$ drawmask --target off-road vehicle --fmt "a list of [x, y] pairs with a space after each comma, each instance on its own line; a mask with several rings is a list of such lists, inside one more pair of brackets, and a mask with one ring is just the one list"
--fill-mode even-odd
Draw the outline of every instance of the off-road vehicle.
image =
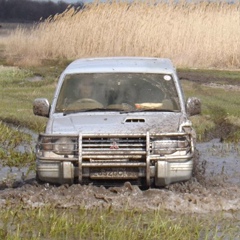
[[162, 187], [174, 182], [190, 180], [192, 174], [195, 149], [195, 132], [190, 121], [189, 116], [200, 113], [201, 105], [199, 99], [193, 97], [185, 100], [176, 71], [169, 59], [157, 58], [127, 57], [114, 57], [110, 58], [102, 58], [80, 59], [73, 62], [64, 70], [59, 79], [51, 106], [46, 98], [35, 99], [33, 106], [34, 115], [49, 117], [45, 132], [39, 135], [36, 151], [37, 178], [41, 181], [58, 184], [69, 183], [92, 183], [114, 185], [120, 182], [129, 181], [134, 184], [150, 187], [151, 186]]

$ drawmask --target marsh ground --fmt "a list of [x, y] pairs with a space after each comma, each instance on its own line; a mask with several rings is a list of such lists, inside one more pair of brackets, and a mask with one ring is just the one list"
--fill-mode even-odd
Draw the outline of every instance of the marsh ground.
[[[6, 221], [6, 234], [14, 234], [16, 230], [8, 231], [9, 223], [17, 228], [19, 224], [19, 219], [24, 219], [32, 214], [33, 222], [37, 217], [42, 216], [40, 222], [44, 219], [58, 213], [60, 225], [58, 234], [62, 234], [62, 219], [61, 210], [67, 214], [66, 225], [68, 227], [73, 213], [79, 214], [79, 209], [84, 209], [86, 214], [97, 209], [106, 213], [111, 211], [114, 216], [120, 214], [126, 215], [126, 211], [133, 212], [137, 211], [143, 218], [147, 213], [146, 222], [154, 221], [158, 229], [162, 221], [166, 227], [168, 239], [172, 239], [168, 232], [166, 223], [174, 224], [171, 219], [186, 227], [188, 234], [194, 234], [194, 230], [189, 227], [192, 217], [200, 218], [196, 226], [200, 228], [199, 233], [204, 232], [204, 237], [200, 238], [188, 235], [180, 239], [220, 239], [212, 237], [223, 236], [227, 239], [239, 239], [240, 225], [240, 185], [239, 181], [240, 157], [239, 143], [228, 143], [223, 141], [229, 133], [226, 129], [234, 125], [228, 121], [221, 124], [216, 124], [214, 131], [209, 131], [203, 142], [198, 141], [197, 148], [199, 153], [194, 172], [194, 176], [189, 182], [173, 184], [166, 188], [160, 189], [142, 189], [127, 182], [120, 186], [108, 187], [91, 185], [82, 185], [78, 184], [57, 186], [46, 184], [38, 184], [35, 179], [35, 172], [30, 170], [25, 163], [23, 168], [21, 164], [27, 162], [33, 165], [35, 160], [30, 157], [17, 159], [6, 156], [12, 165], [0, 166], [0, 209], [4, 212]], [[220, 89], [227, 89], [228, 99], [231, 93], [238, 98], [239, 86], [239, 74], [236, 79], [229, 72], [226, 77], [222, 72], [218, 78], [219, 72], [212, 74], [207, 71], [180, 70], [178, 74], [186, 87], [193, 85], [193, 93], [188, 89], [188, 94], [203, 93], [202, 97], [209, 94], [212, 102], [212, 93], [221, 99], [225, 99], [223, 95], [218, 95]], [[18, 102], [12, 99], [27, 99], [27, 104], [22, 107], [29, 117], [31, 113], [32, 95], [28, 98], [25, 93], [26, 87], [20, 88], [17, 83], [21, 86], [24, 81], [29, 85], [40, 86], [37, 95], [41, 89], [42, 78], [35, 78], [35, 74], [26, 74], [15, 70], [12, 75], [6, 75], [3, 80], [10, 85], [2, 85], [5, 90], [1, 94], [3, 100], [6, 96], [6, 101]], [[2, 104], [2, 118], [6, 124], [17, 124], [17, 132], [12, 133], [13, 138], [25, 139], [21, 135], [22, 130], [29, 133], [29, 129], [20, 127], [25, 120], [15, 121], [12, 115], [4, 117], [6, 105]], [[25, 228], [24, 221], [16, 235], [22, 235], [18, 239], [23, 239], [27, 231], [37, 233], [39, 227]], [[152, 215], [156, 212], [166, 212], [167, 220], [154, 220]], [[33, 146], [36, 142], [37, 134], [30, 131], [33, 139]], [[11, 109], [10, 113], [18, 111], [19, 102], [16, 107]], [[52, 223], [46, 225], [52, 229], [56, 223], [55, 219]], [[89, 239], [89, 235], [85, 238], [81, 236], [81, 230], [77, 239]], [[46, 236], [53, 233], [43, 228], [42, 232], [46, 232]], [[93, 219], [101, 219], [101, 215], [97, 214]], [[112, 227], [110, 223], [105, 223], [105, 228]], [[46, 93], [46, 86], [43, 94], [51, 96], [50, 92]], [[119, 235], [115, 238], [100, 238], [103, 239], [120, 239]], [[202, 118], [195, 123], [202, 125]], [[178, 229], [177, 234], [182, 233], [182, 227]], [[34, 78], [34, 82], [28, 80], [30, 76]], [[226, 116], [222, 116], [223, 110], [220, 114], [220, 120]], [[36, 239], [50, 239], [47, 237], [40, 237]], [[145, 234], [151, 233], [151, 227]], [[35, 123], [35, 119], [30, 119], [28, 120]], [[234, 105], [238, 103], [234, 97]], [[22, 216], [18, 210], [24, 211]], [[79, 222], [81, 227], [85, 223]], [[17, 75], [24, 76], [18, 79]], [[34, 123], [33, 129], [37, 129]], [[45, 214], [39, 215], [40, 211]], [[232, 103], [232, 98], [228, 102]], [[111, 221], [113, 217], [109, 216]], [[60, 239], [56, 237], [51, 239]]]
[[194, 176], [189, 182], [173, 184], [166, 188], [162, 189], [150, 189], [144, 190], [127, 182], [121, 186], [113, 187], [74, 184], [70, 186], [66, 185], [59, 186], [55, 186], [47, 184], [37, 184], [34, 172], [27, 174], [23, 174], [28, 169], [13, 169], [12, 173], [8, 172], [8, 176], [13, 176], [1, 182], [0, 207], [12, 207], [20, 203], [26, 208], [46, 206], [51, 205], [60, 208], [74, 208], [83, 207], [89, 209], [97, 207], [111, 207], [116, 210], [127, 209], [136, 209], [144, 211], [151, 210], [169, 210], [179, 213], [204, 213], [225, 211], [231, 214], [240, 210], [240, 184], [239, 180], [240, 174], [238, 169], [240, 169], [240, 150], [238, 145], [232, 144], [221, 143], [219, 139], [214, 139], [209, 142], [198, 144], [199, 158], [194, 171]]
[[[143, 211], [150, 210], [168, 210], [180, 213], [204, 213], [224, 211], [228, 217], [237, 217], [239, 221], [240, 199], [240, 184], [239, 180], [240, 176], [240, 148], [239, 144], [233, 143], [225, 143], [221, 141], [222, 135], [215, 134], [216, 138], [212, 138], [207, 142], [198, 143], [197, 146], [199, 153], [194, 172], [194, 176], [189, 182], [173, 184], [166, 188], [162, 189], [152, 189], [144, 190], [127, 182], [121, 186], [108, 188], [103, 186], [85, 185], [76, 184], [71, 186], [66, 185], [56, 186], [45, 184], [40, 185], [35, 180], [35, 172], [28, 173], [28, 168], [3, 168], [0, 172], [1, 183], [0, 188], [0, 207], [11, 207], [21, 202], [26, 208], [52, 205], [61, 208], [75, 208], [84, 206], [86, 209], [97, 207], [111, 207], [116, 210], [129, 208], [130, 209], [138, 209]], [[209, 85], [215, 87], [226, 87], [238, 90], [240, 86], [238, 82], [226, 77], [213, 81], [213, 77], [203, 72], [194, 72], [181, 70], [179, 73], [181, 79]], [[224, 81], [220, 86], [213, 83]]]

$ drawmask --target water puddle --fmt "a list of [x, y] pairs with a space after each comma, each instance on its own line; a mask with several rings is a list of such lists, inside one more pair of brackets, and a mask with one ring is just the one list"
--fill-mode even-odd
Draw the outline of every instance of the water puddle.
[[205, 143], [198, 143], [197, 147], [200, 153], [200, 160], [201, 162], [205, 161], [206, 165], [205, 168], [205, 175], [206, 179], [212, 179], [221, 177], [223, 181], [227, 183], [231, 183], [237, 186], [240, 186], [240, 145], [231, 143], [221, 143], [219, 139], [213, 139], [212, 141]]
[[4, 181], [8, 179], [13, 179], [18, 180], [25, 179], [23, 178], [27, 175], [28, 169], [27, 167], [21, 168], [20, 169], [15, 167], [11, 167], [11, 168], [7, 166], [1, 166], [0, 164], [0, 181]]
[[[27, 179], [31, 178], [35, 178], [35, 173], [30, 167], [24, 166], [25, 167], [7, 166], [6, 162], [5, 164], [4, 164], [0, 159], [0, 186], [4, 185], [7, 183], [11, 184], [15, 182], [24, 181]], [[30, 141], [23, 142], [13, 147], [14, 151], [22, 153], [30, 152], [34, 152], [35, 150], [35, 146], [38, 136], [38, 134], [34, 132], [27, 128], [22, 127], [18, 127], [12, 124], [5, 124], [5, 125], [18, 132], [21, 134], [22, 133], [26, 134], [30, 136]]]

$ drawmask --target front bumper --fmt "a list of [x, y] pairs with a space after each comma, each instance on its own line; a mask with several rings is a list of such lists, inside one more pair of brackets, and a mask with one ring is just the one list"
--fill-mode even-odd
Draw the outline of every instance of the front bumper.
[[[155, 186], [159, 187], [166, 186], [174, 182], [177, 182], [189, 180], [192, 176], [193, 160], [190, 160], [185, 162], [177, 162], [157, 161], [155, 165], [150, 167], [150, 178], [155, 179]], [[74, 165], [70, 162], [49, 162], [38, 160], [37, 163], [37, 172], [39, 180], [46, 182], [58, 184], [62, 184], [66, 183], [71, 184], [74, 182], [74, 179], [78, 178], [78, 168], [74, 167]], [[138, 173], [138, 178], [145, 177], [147, 175]], [[128, 180], [135, 179], [135, 177], [131, 178], [128, 174]], [[109, 178], [105, 177], [105, 179], [118, 179], [120, 178]], [[89, 178], [89, 175], [84, 176]], [[93, 177], [92, 179], [98, 179]], [[123, 181], [124, 177], [120, 179], [122, 179]]]
[[[104, 180], [110, 181], [119, 180], [125, 180], [134, 181], [142, 178], [145, 185], [149, 187], [154, 183], [157, 187], [165, 186], [174, 182], [185, 181], [191, 178], [193, 166], [194, 146], [194, 142], [190, 134], [184, 133], [168, 133], [151, 135], [149, 133], [145, 134], [119, 135], [86, 135], [82, 134], [78, 135], [72, 135], [64, 136], [74, 140], [73, 143], [72, 152], [67, 154], [60, 154], [53, 151], [49, 145], [45, 147], [46, 141], [41, 140], [48, 138], [57, 139], [62, 137], [62, 135], [52, 135], [40, 134], [37, 150], [37, 173], [39, 180], [46, 182], [62, 184], [67, 183], [71, 184], [75, 181], [82, 183], [86, 178], [89, 182], [93, 181]], [[168, 144], [174, 141], [183, 142], [183, 138], [186, 145], [179, 147], [169, 148]], [[158, 144], [162, 142], [163, 147], [155, 153], [153, 141], [157, 139]], [[50, 144], [54, 145], [55, 141], [50, 141]]]

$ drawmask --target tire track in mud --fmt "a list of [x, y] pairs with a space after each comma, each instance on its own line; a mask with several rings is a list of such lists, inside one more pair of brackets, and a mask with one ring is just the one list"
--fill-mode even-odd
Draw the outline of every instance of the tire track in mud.
[[219, 139], [215, 139], [207, 143], [202, 143], [198, 144], [199, 157], [196, 161], [193, 177], [190, 181], [182, 183], [176, 183], [162, 189], [154, 189], [142, 190], [137, 186], [132, 185], [126, 181], [122, 187], [111, 187], [107, 188], [103, 186], [85, 185], [75, 184], [70, 186], [64, 185], [58, 187], [47, 184], [40, 185], [35, 180], [33, 175], [27, 180], [23, 181], [19, 180], [8, 184], [5, 182], [0, 185], [0, 207], [12, 207], [21, 204], [26, 208], [39, 207], [47, 205], [51, 205], [58, 208], [75, 208], [82, 207], [88, 209], [92, 209], [96, 207], [106, 208], [110, 207], [115, 210], [132, 209], [141, 211], [158, 210], [169, 210], [173, 212], [184, 213], [205, 213], [223, 211], [236, 211], [240, 210], [240, 186], [239, 179], [240, 175], [239, 171], [240, 167], [240, 149], [239, 145], [221, 143]]

